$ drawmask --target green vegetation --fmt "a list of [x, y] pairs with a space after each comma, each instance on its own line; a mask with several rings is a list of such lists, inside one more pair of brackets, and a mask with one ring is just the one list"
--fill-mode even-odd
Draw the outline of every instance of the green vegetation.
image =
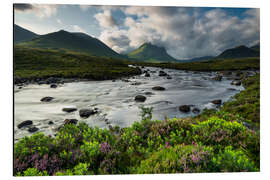
[[251, 58], [225, 59], [217, 59], [209, 61], [196, 62], [184, 63], [150, 63], [138, 62], [133, 64], [144, 66], [148, 66], [166, 68], [182, 70], [199, 71], [219, 71], [236, 70], [240, 70], [259, 69], [260, 67], [260, 58], [256, 57]]
[[18, 79], [22, 78], [27, 79], [35, 79], [39, 78], [44, 79], [50, 77], [73, 78], [82, 78], [96, 80], [100, 80], [113, 79], [125, 76], [140, 74], [140, 69], [128, 67], [128, 62], [118, 59], [104, 58], [100, 57], [90, 56], [86, 54], [55, 50], [50, 50], [34, 48], [27, 48], [20, 46], [15, 46], [14, 51], [14, 77]]
[[[252, 127], [259, 124], [259, 112], [252, 112], [248, 109], [254, 109], [254, 102], [259, 102], [259, 96], [254, 94], [259, 94], [259, 75], [257, 75], [243, 80], [242, 81], [247, 89], [238, 94], [230, 101], [225, 103], [219, 111], [211, 110], [206, 110], [199, 116], [192, 118], [180, 118], [166, 119], [163, 121], [151, 120], [151, 116], [152, 108], [146, 107], [141, 107], [141, 113], [142, 121], [134, 123], [131, 127], [121, 128], [115, 126], [109, 130], [91, 127], [83, 123], [76, 125], [72, 124], [66, 125], [58, 131], [55, 138], [38, 133], [29, 137], [25, 137], [15, 144], [14, 159], [14, 175], [20, 176], [64, 175], [114, 174], [161, 173], [177, 173], [200, 172], [236, 172], [259, 171], [260, 167], [260, 133], [258, 129]], [[238, 104], [243, 104], [245, 109], [239, 112], [234, 108], [241, 108]], [[249, 128], [243, 123], [251, 121]], [[256, 107], [254, 111], [259, 110]]]

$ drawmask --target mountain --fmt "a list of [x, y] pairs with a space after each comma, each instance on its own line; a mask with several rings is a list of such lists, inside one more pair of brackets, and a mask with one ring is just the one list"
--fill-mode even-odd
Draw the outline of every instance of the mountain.
[[39, 35], [36, 34], [30, 31], [19, 26], [15, 24], [14, 25], [14, 43], [15, 43], [31, 40], [38, 37]]
[[173, 62], [177, 61], [177, 60], [169, 55], [164, 47], [159, 47], [150, 43], [144, 43], [137, 49], [127, 54], [127, 57], [132, 60], [140, 61], [155, 62], [169, 62], [173, 61]]
[[247, 46], [241, 45], [243, 46], [234, 47], [236, 48], [228, 49], [226, 50], [216, 57], [218, 59], [235, 58], [253, 57], [259, 57], [259, 53], [258, 51], [251, 48], [245, 47]]
[[86, 34], [82, 33], [73, 33], [62, 30], [59, 30], [61, 31], [51, 33], [44, 35], [42, 35], [30, 41], [24, 42], [17, 44], [23, 46], [37, 48], [53, 49], [62, 50], [66, 50], [85, 53], [95, 56], [111, 57], [118, 58], [122, 58], [122, 56], [116, 52], [114, 51], [102, 42], [101, 41]]
[[260, 44], [259, 43], [251, 47], [250, 48], [257, 51], [260, 51]]

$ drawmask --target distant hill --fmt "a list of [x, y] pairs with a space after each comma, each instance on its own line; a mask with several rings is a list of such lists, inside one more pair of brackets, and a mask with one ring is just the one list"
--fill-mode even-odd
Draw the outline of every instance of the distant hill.
[[259, 53], [258, 51], [251, 48], [249, 48], [245, 46], [241, 45], [243, 46], [234, 47], [236, 48], [228, 49], [226, 50], [216, 57], [216, 59], [220, 59], [233, 58], [237, 58], [254, 57], [259, 57]]
[[59, 30], [61, 31], [51, 33], [44, 35], [42, 35], [37, 38], [30, 41], [20, 43], [17, 45], [21, 45], [27, 47], [47, 49], [66, 50], [77, 52], [87, 53], [87, 54], [95, 56], [111, 57], [116, 58], [122, 58], [122, 56], [116, 52], [114, 51], [102, 42], [101, 41], [86, 34], [82, 33], [73, 33], [62, 30]]
[[197, 57], [189, 59], [183, 60], [178, 60], [178, 62], [195, 62], [206, 61], [211, 60], [215, 57], [213, 56], [203, 56], [201, 57]]
[[164, 47], [159, 47], [150, 43], [144, 43], [137, 49], [127, 54], [127, 57], [132, 60], [140, 61], [155, 62], [173, 62], [177, 61], [176, 59], [169, 55]]
[[250, 48], [257, 51], [260, 51], [260, 44], [259, 43], [251, 47]]
[[38, 37], [39, 35], [32, 32], [19, 26], [15, 24], [14, 25], [14, 43], [17, 43], [25, 41], [31, 40]]

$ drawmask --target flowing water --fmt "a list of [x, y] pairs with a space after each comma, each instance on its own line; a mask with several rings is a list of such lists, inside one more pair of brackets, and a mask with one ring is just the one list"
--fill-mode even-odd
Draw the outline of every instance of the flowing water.
[[[150, 73], [151, 77], [144, 77], [145, 74], [129, 78], [129, 82], [125, 82], [121, 80], [117, 80], [114, 82], [110, 80], [102, 81], [95, 81], [73, 82], [60, 85], [56, 88], [52, 88], [48, 85], [37, 85], [33, 84], [25, 86], [21, 89], [15, 86], [14, 103], [14, 136], [16, 141], [26, 135], [31, 135], [26, 128], [17, 129], [17, 125], [23, 121], [28, 120], [32, 120], [34, 126], [47, 135], [54, 135], [58, 127], [63, 124], [65, 119], [76, 119], [80, 122], [85, 122], [90, 125], [102, 128], [108, 128], [109, 124], [113, 126], [117, 125], [121, 127], [125, 127], [130, 126], [133, 122], [141, 120], [139, 106], [143, 105], [146, 107], [153, 107], [153, 119], [163, 120], [165, 115], [170, 118], [175, 117], [195, 116], [194, 112], [184, 113], [179, 111], [179, 105], [193, 105], [201, 110], [205, 108], [215, 108], [211, 101], [217, 99], [222, 99], [222, 102], [229, 100], [229, 98], [244, 88], [241, 86], [236, 86], [230, 85], [231, 81], [225, 78], [221, 81], [215, 81], [211, 79], [216, 75], [214, 72], [197, 72], [174, 70], [168, 69], [162, 70], [170, 75], [172, 79], [158, 76], [159, 68], [155, 68], [149, 67], [148, 70], [157, 72]], [[99, 113], [93, 115], [86, 119], [79, 117], [79, 109], [88, 108], [99, 108]], [[141, 103], [133, 101], [136, 95], [143, 95], [147, 98], [145, 102]], [[65, 107], [76, 107], [78, 111], [68, 113], [61, 110]], [[49, 102], [41, 102], [40, 99], [46, 96], [50, 96], [56, 98]], [[161, 86], [167, 89], [164, 91], [155, 91], [151, 88], [155, 86]], [[131, 85], [135, 82], [139, 82], [141, 85]], [[152, 95], [146, 95], [145, 92], [152, 92]], [[48, 125], [50, 120], [55, 124]]]

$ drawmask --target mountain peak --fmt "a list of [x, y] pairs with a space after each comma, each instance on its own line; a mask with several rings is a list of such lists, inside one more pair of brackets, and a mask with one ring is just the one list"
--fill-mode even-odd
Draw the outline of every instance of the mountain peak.
[[135, 59], [139, 61], [150, 61], [161, 62], [176, 61], [176, 59], [175, 59], [169, 55], [164, 47], [160, 47], [155, 45], [150, 42], [145, 42], [147, 43], [144, 43], [137, 49], [129, 53], [128, 56], [130, 58]]

